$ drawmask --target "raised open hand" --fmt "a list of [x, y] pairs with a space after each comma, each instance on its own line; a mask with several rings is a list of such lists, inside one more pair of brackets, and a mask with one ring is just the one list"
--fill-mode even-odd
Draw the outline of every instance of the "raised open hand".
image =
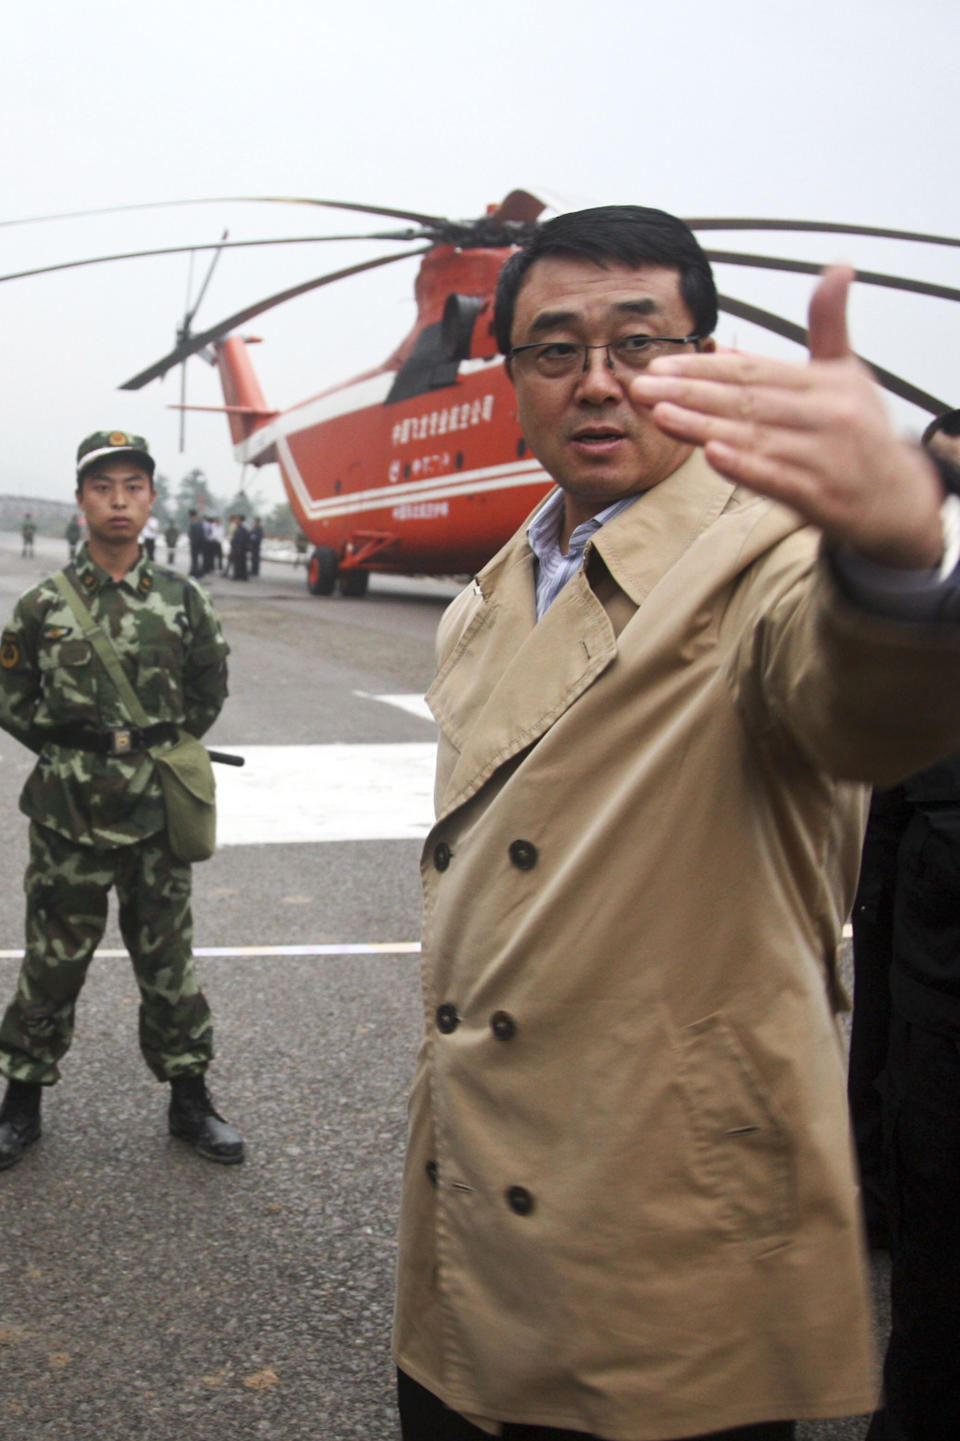
[[814, 291], [809, 310], [810, 363], [801, 365], [735, 352], [684, 354], [659, 359], [629, 385], [635, 403], [651, 407], [655, 424], [674, 437], [704, 446], [708, 460], [721, 474], [794, 508], [835, 542], [848, 543], [869, 560], [890, 566], [917, 569], [937, 566], [941, 557], [941, 485], [936, 469], [920, 449], [900, 439], [891, 426], [881, 396], [866, 367], [853, 354], [847, 337], [846, 302], [853, 271], [840, 266], [827, 269]]

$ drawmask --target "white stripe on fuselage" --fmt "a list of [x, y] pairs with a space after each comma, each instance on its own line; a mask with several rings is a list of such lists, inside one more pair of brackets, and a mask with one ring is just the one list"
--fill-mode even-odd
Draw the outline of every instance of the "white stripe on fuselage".
[[[383, 404], [396, 376], [387, 371], [284, 413], [235, 447], [236, 458], [247, 464], [274, 445], [285, 475], [307, 518], [313, 520], [343, 517], [415, 502], [420, 503], [483, 494], [516, 487], [543, 485], [549, 478], [534, 458], [421, 478], [322, 498], [312, 497], [291, 450], [290, 440], [315, 426]], [[462, 363], [460, 374], [490, 369], [490, 362], [475, 360]]]
[[[396, 371], [386, 371], [359, 381], [326, 395], [317, 397], [281, 414], [234, 447], [236, 459], [242, 463], [251, 463], [268, 448], [284, 437], [294, 436], [321, 423], [384, 404], [396, 378]], [[484, 370], [495, 372], [501, 362], [496, 363], [480, 360], [464, 361], [459, 368], [459, 375], [467, 375]], [[411, 401], [422, 397], [410, 396]]]
[[384, 403], [395, 378], [395, 372], [386, 372], [361, 381], [326, 396], [319, 397], [282, 414], [235, 446], [235, 457], [242, 463], [251, 463], [268, 448], [284, 438], [296, 434], [324, 422]]
[[357, 514], [403, 504], [480, 494], [520, 486], [543, 485], [549, 478], [536, 460], [517, 462], [439, 476], [320, 499], [311, 497], [285, 439], [277, 442], [286, 476], [308, 518], [315, 519]]

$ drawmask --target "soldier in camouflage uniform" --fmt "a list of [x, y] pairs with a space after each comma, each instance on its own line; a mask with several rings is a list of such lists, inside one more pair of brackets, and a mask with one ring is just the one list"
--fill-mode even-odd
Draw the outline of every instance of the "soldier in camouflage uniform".
[[90, 435], [78, 448], [77, 502], [87, 519], [88, 541], [64, 572], [115, 648], [152, 724], [140, 731], [131, 727], [118, 693], [72, 611], [50, 578], [22, 596], [0, 642], [0, 725], [39, 756], [21, 796], [20, 807], [30, 820], [30, 854], [26, 877], [26, 951], [14, 998], [0, 1022], [0, 1071], [9, 1081], [0, 1113], [0, 1170], [19, 1161], [24, 1146], [39, 1136], [41, 1088], [58, 1080], [58, 1063], [72, 1040], [74, 1007], [106, 921], [108, 891], [116, 887], [120, 926], [140, 989], [139, 1040], [152, 1074], [171, 1085], [169, 1128], [209, 1159], [228, 1163], [243, 1160], [243, 1138], [214, 1111], [203, 1077], [213, 1054], [211, 1014], [196, 979], [192, 950], [191, 867], [174, 856], [169, 845], [162, 792], [149, 747], [176, 741], [178, 725], [200, 738], [214, 722], [226, 696], [226, 643], [208, 596], [191, 579], [147, 561], [137, 541], [154, 500], [154, 462], [143, 438], [116, 431]]

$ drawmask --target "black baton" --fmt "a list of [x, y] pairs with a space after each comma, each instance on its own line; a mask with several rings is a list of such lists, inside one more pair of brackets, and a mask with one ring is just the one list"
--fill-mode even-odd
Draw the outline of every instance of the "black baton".
[[237, 766], [242, 766], [246, 763], [244, 757], [212, 750], [208, 750], [208, 754], [211, 762], [228, 765]]

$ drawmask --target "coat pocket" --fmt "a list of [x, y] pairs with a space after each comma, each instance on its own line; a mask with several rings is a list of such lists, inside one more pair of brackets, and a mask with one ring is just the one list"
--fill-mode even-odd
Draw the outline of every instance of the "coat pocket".
[[679, 1072], [693, 1139], [693, 1164], [700, 1186], [715, 1200], [720, 1226], [734, 1238], [768, 1242], [785, 1239], [793, 1220], [794, 1205], [792, 1163], [787, 1133], [767, 1087], [729, 1022], [716, 1013], [697, 1022], [681, 1031]]

